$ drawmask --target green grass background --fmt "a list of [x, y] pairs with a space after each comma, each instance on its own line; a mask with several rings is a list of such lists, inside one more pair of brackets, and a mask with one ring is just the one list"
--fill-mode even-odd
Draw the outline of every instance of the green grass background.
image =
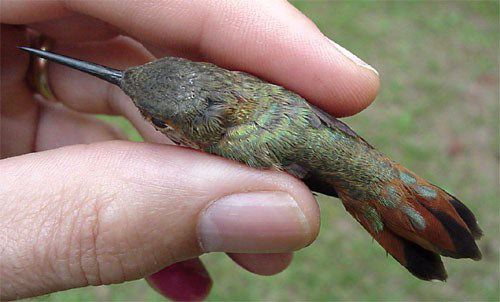
[[[450, 277], [446, 283], [431, 283], [417, 280], [386, 254], [345, 211], [337, 199], [319, 198], [322, 214], [321, 234], [313, 245], [297, 253], [290, 268], [277, 276], [267, 277], [256, 276], [239, 268], [221, 253], [202, 256], [215, 282], [209, 300], [241, 301], [246, 300], [479, 300], [499, 300], [499, 217], [500, 213], [499, 188], [499, 6], [498, 2], [457, 2], [293, 1], [294, 5], [312, 19], [325, 34], [352, 51], [371, 64], [380, 72], [382, 84], [379, 96], [372, 106], [357, 116], [345, 120], [359, 133], [388, 155], [433, 182], [439, 184], [462, 199], [477, 215], [486, 235], [479, 244], [483, 254], [483, 261], [444, 259]], [[137, 300], [158, 301], [163, 299], [141, 280], [118, 285], [83, 288], [53, 294], [33, 299], [42, 301]], [[113, 118], [109, 120], [120, 125], [135, 141], [140, 138], [125, 121]]]

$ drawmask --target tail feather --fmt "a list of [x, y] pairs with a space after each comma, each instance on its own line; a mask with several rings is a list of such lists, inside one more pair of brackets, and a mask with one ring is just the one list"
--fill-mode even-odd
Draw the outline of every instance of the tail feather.
[[447, 277], [447, 273], [439, 255], [420, 246], [394, 233], [389, 228], [378, 232], [374, 230], [370, 222], [364, 217], [351, 212], [348, 207], [348, 210], [373, 237], [383, 248], [411, 273], [418, 278], [425, 280], [438, 280], [445, 281]]
[[346, 208], [381, 245], [398, 261], [417, 277], [426, 280], [436, 279], [441, 280], [446, 280], [446, 272], [439, 255], [455, 258], [470, 258], [474, 260], [481, 260], [481, 253], [474, 239], [481, 238], [482, 233], [473, 214], [463, 203], [440, 188], [431, 184], [399, 165], [395, 165], [396, 170], [400, 172], [400, 177], [377, 188], [378, 200], [359, 201], [352, 197], [348, 193], [341, 190], [339, 194]]
[[[417, 243], [420, 241], [431, 243], [430, 247], [425, 244], [419, 244], [423, 247], [431, 250], [445, 256], [456, 258], [470, 258], [476, 260], [481, 259], [481, 253], [475, 242], [475, 237], [482, 233], [473, 214], [463, 203], [440, 188], [431, 184], [400, 165], [394, 165], [399, 172], [399, 179], [395, 180], [399, 192], [402, 198], [398, 208], [409, 207], [415, 209], [424, 220], [424, 227], [420, 228], [406, 229], [406, 232], [410, 231], [412, 235], [406, 236], [401, 231], [401, 227], [406, 225], [402, 223], [391, 224], [393, 231], [404, 237]], [[385, 214], [388, 221], [393, 221], [391, 212]], [[410, 219], [412, 215], [407, 215]]]
[[472, 232], [467, 227], [462, 225], [458, 219], [444, 212], [438, 211], [424, 205], [433, 216], [437, 218], [446, 230], [449, 237], [453, 243], [454, 249], [442, 249], [441, 252], [442, 255], [454, 258], [470, 258], [476, 260], [480, 260], [482, 256], [480, 251], [475, 242]]
[[473, 237], [476, 239], [480, 239], [483, 235], [483, 233], [481, 229], [478, 225], [477, 220], [474, 214], [461, 202], [456, 198], [454, 196], [450, 195], [452, 199], [451, 198], [450, 203], [462, 219], [464, 221], [471, 232]]
[[412, 203], [405, 202], [405, 203], [394, 208], [388, 208], [375, 203], [374, 205], [384, 221], [385, 226], [390, 229], [396, 234], [425, 248], [434, 252], [439, 253], [445, 250], [454, 250], [453, 242], [443, 224], [423, 206], [419, 203], [410, 204]]
[[435, 253], [425, 249], [418, 245], [414, 243], [409, 241], [403, 240], [405, 254], [405, 258], [407, 262], [405, 267], [414, 275], [419, 278], [425, 280], [438, 280], [445, 281], [447, 278], [447, 274], [443, 263], [440, 256]]

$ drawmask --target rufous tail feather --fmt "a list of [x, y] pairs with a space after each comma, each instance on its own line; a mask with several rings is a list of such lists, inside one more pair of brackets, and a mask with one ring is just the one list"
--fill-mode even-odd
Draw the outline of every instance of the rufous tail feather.
[[455, 258], [470, 258], [476, 260], [481, 259], [481, 253], [475, 241], [481, 237], [482, 233], [472, 212], [456, 198], [437, 186], [431, 184], [400, 165], [394, 164], [401, 176], [390, 183], [384, 184], [380, 190], [380, 200], [357, 201], [340, 190], [339, 194], [348, 212], [356, 218], [362, 225], [386, 251], [418, 278], [426, 280], [438, 279], [445, 280], [447, 276], [444, 266], [439, 255]]

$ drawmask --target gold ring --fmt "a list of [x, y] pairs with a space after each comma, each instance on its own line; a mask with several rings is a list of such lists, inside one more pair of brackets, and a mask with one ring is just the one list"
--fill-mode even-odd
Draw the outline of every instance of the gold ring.
[[[27, 74], [27, 81], [30, 87], [35, 91], [44, 97], [48, 101], [56, 102], [57, 101], [51, 89], [49, 84], [48, 73], [48, 60], [35, 56], [30, 56], [30, 63], [29, 68]], [[49, 51], [53, 43], [51, 39], [43, 35], [39, 35], [39, 36], [35, 38], [31, 44], [31, 48], [40, 49], [45, 51]]]

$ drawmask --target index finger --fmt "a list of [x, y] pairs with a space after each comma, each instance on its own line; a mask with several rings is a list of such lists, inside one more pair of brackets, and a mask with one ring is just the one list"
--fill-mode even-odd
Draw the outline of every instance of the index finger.
[[[22, 1], [3, 2], [2, 22], [17, 23], [40, 21], [42, 19], [66, 14], [70, 11], [86, 14], [112, 24], [141, 41], [188, 55], [200, 57], [229, 69], [246, 71], [297, 92], [310, 101], [337, 116], [351, 115], [367, 107], [376, 96], [379, 85], [378, 75], [374, 69], [324, 36], [314, 24], [291, 5], [284, 1], [204, 1], [200, 0], [188, 1], [159, 1], [154, 3], [139, 1], [71, 1], [36, 2], [36, 5], [27, 5]], [[30, 12], [31, 9], [36, 9], [36, 21]]]

